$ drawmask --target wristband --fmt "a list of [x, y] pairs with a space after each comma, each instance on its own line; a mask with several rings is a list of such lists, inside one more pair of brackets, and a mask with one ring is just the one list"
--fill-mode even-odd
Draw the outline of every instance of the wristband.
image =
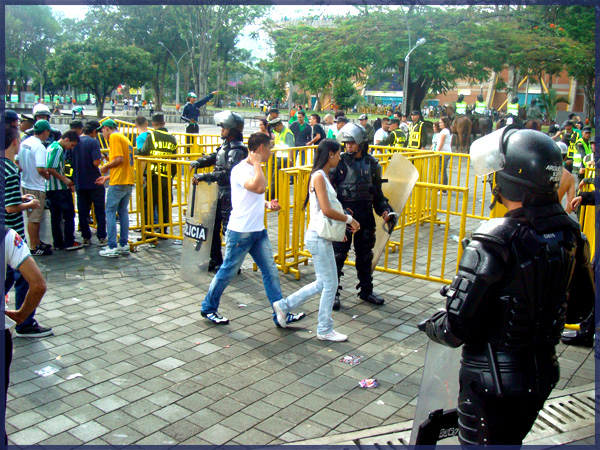
[[351, 223], [353, 219], [354, 218], [350, 215], [347, 215], [346, 220], [346, 224], [351, 224]]

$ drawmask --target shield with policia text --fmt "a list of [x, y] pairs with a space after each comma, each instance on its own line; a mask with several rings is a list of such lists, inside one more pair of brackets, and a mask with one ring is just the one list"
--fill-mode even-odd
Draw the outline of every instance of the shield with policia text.
[[373, 257], [371, 270], [374, 270], [387, 245], [394, 228], [398, 222], [399, 215], [402, 211], [419, 177], [418, 171], [408, 159], [399, 153], [395, 153], [390, 159], [386, 170], [383, 176], [387, 181], [383, 183], [382, 188], [383, 194], [389, 200], [389, 204], [394, 210], [393, 216], [386, 224], [381, 217], [376, 216], [376, 241], [373, 250], [374, 257]]
[[459, 373], [462, 348], [451, 348], [429, 340], [413, 425], [410, 441], [410, 445], [427, 445], [434, 446], [439, 441], [444, 440], [443, 444], [449, 444], [454, 445], [458, 444], [458, 416], [456, 411], [459, 389]]
[[191, 185], [189, 191], [188, 206], [182, 246], [181, 271], [181, 276], [184, 280], [196, 285], [209, 283], [211, 278], [208, 271], [217, 204], [218, 184], [202, 182], [197, 185]]

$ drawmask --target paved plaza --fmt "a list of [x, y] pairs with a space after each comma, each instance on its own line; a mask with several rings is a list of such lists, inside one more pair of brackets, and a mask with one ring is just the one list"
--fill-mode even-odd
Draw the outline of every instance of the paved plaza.
[[[180, 279], [180, 244], [162, 239], [157, 246], [141, 245], [136, 253], [116, 259], [99, 257], [96, 245], [74, 252], [56, 252], [50, 257], [35, 257], [47, 280], [48, 290], [36, 315], [41, 324], [53, 327], [55, 336], [41, 339], [16, 338], [7, 410], [7, 430], [10, 443], [21, 445], [114, 444], [281, 444], [350, 435], [354, 432], [387, 429], [413, 419], [422, 374], [427, 341], [426, 334], [417, 331], [416, 324], [444, 305], [439, 292], [440, 284], [379, 272], [375, 273], [376, 291], [387, 299], [381, 308], [360, 301], [355, 295], [355, 268], [345, 268], [342, 310], [333, 314], [336, 330], [349, 335], [349, 342], [335, 343], [316, 340], [318, 298], [304, 304], [307, 318], [293, 327], [278, 329], [274, 325], [259, 273], [253, 271], [250, 257], [222, 298], [220, 311], [232, 321], [228, 326], [215, 326], [200, 316], [200, 305], [208, 286], [194, 286]], [[570, 388], [589, 387], [594, 380], [593, 352], [589, 349], [560, 346], [561, 379], [554, 393]], [[289, 294], [315, 278], [311, 264], [303, 268], [300, 282], [291, 275], [280, 274], [283, 294]], [[351, 366], [339, 361], [348, 353], [365, 357], [359, 365]], [[362, 390], [357, 383], [364, 378], [377, 378], [380, 387]], [[270, 229], [271, 242], [275, 242], [275, 226]]]

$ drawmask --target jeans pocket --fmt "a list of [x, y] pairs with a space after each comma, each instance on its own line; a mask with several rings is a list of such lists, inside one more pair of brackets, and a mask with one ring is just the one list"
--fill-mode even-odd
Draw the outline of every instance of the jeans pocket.
[[319, 255], [320, 251], [319, 238], [313, 239], [314, 238], [309, 238], [305, 241], [305, 245], [313, 257]]

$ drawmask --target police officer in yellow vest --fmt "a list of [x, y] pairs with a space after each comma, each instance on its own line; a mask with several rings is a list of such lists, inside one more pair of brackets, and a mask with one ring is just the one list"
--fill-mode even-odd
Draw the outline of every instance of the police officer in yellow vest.
[[287, 148], [294, 147], [295, 142], [295, 138], [293, 132], [289, 128], [285, 127], [280, 117], [276, 117], [268, 122], [268, 123], [272, 128], [275, 135], [274, 146], [275, 149], [280, 148]]
[[485, 113], [486, 108], [487, 104], [483, 101], [483, 97], [480, 93], [477, 97], [477, 102], [475, 103], [473, 112], [476, 114], [480, 115], [484, 115]]
[[389, 133], [386, 139], [379, 144], [383, 146], [402, 147], [406, 147], [406, 135], [403, 130], [399, 128], [400, 123], [400, 119], [396, 117], [389, 118]]
[[407, 147], [414, 149], [424, 149], [427, 142], [427, 131], [424, 124], [420, 111], [415, 109], [411, 113], [411, 117], [412, 123], [409, 128], [409, 136], [408, 143]]
[[512, 101], [512, 102], [507, 104], [507, 114], [512, 116], [516, 118], [519, 114], [519, 108], [518, 97], [515, 96]]
[[573, 168], [578, 170], [579, 179], [580, 181], [584, 178], [585, 170], [585, 166], [583, 160], [586, 156], [592, 153], [590, 143], [591, 131], [591, 127], [584, 127], [582, 131], [582, 138], [577, 139], [575, 146], [575, 151], [573, 159]]
[[465, 95], [461, 94], [458, 97], [457, 101], [455, 104], [455, 114], [458, 115], [466, 115], [467, 111], [467, 104], [464, 100], [464, 96]]
[[[146, 181], [144, 189], [144, 201], [145, 211], [142, 219], [145, 224], [151, 222], [146, 218], [153, 218], [154, 211], [148, 211], [148, 185], [151, 188], [153, 209], [158, 208], [159, 214], [158, 224], [162, 221], [165, 224], [171, 223], [171, 204], [172, 200], [171, 183], [171, 177], [176, 174], [177, 168], [175, 164], [170, 165], [165, 163], [150, 163], [150, 172], [146, 171]], [[164, 115], [161, 113], [157, 113], [152, 116], [152, 125], [155, 130], [149, 130], [148, 135], [141, 150], [137, 150], [139, 155], [154, 157], [164, 155], [172, 155], [177, 153], [178, 143], [176, 139], [165, 127]], [[167, 233], [167, 226], [165, 225], [161, 232], [163, 234]], [[166, 159], [166, 161], [171, 161], [171, 159]]]
[[578, 135], [574, 132], [572, 120], [565, 123], [565, 128], [560, 134], [560, 141], [565, 143], [568, 148], [567, 158], [565, 161], [565, 167], [569, 172], [573, 172], [573, 159], [574, 161], [576, 143], [578, 139]]

